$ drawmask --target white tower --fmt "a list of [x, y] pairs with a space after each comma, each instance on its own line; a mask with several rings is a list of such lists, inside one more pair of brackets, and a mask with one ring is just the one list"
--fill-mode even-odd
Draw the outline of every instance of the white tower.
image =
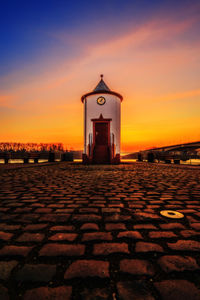
[[103, 75], [101, 75], [101, 80], [93, 91], [82, 96], [81, 99], [84, 105], [84, 142], [83, 163], [94, 163], [98, 164], [103, 163], [120, 163], [120, 142], [121, 120], [121, 102], [123, 98], [120, 94], [110, 90], [103, 80]]

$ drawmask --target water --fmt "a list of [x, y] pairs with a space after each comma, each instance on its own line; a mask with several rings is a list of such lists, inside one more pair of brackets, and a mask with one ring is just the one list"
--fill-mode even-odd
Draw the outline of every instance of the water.
[[[190, 160], [184, 161], [180, 161], [180, 164], [183, 165], [200, 165], [200, 159], [192, 159]], [[123, 159], [122, 157], [121, 162], [125, 162], [132, 163], [137, 161], [137, 159]]]
[[[200, 165], [200, 159], [192, 159], [190, 160], [184, 161], [180, 161], [180, 164], [187, 165]], [[127, 163], [132, 163], [137, 161], [137, 159], [123, 159], [122, 157], [121, 162], [124, 163], [122, 162]], [[13, 159], [9, 160], [9, 163], [23, 163], [23, 160], [21, 159]], [[45, 163], [49, 161], [46, 159], [40, 159], [39, 158], [38, 163]], [[74, 162], [82, 162], [82, 159], [74, 159]], [[0, 164], [4, 164], [4, 160], [2, 159], [0, 159]], [[34, 163], [34, 161], [35, 160], [31, 159], [30, 158], [29, 163]], [[61, 161], [58, 159], [54, 160], [57, 161]]]
[[192, 160], [182, 161], [181, 160], [181, 164], [185, 164], [196, 165], [200, 165], [200, 159], [190, 159]]
[[[11, 159], [10, 158], [9, 163], [23, 163], [25, 162], [21, 159]], [[48, 162], [48, 160], [46, 159], [39, 159], [38, 162], [41, 163]], [[29, 163], [34, 163], [34, 160], [33, 159], [29, 159]], [[4, 162], [4, 160], [2, 159], [0, 159], [0, 164], [3, 164]], [[54, 161], [58, 161], [60, 160], [56, 160]]]

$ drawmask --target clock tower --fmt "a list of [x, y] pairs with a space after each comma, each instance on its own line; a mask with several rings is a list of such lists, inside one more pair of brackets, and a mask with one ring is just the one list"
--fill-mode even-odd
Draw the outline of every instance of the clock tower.
[[120, 163], [120, 142], [121, 120], [121, 102], [123, 98], [120, 94], [110, 90], [103, 80], [103, 75], [101, 75], [101, 79], [96, 87], [93, 91], [82, 96], [81, 100], [84, 105], [84, 140], [83, 163], [88, 164], [99, 164]]

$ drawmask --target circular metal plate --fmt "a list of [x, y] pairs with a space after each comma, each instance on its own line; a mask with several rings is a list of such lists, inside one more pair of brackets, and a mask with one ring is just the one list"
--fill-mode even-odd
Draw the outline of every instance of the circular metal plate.
[[168, 218], [179, 219], [183, 218], [184, 216], [183, 214], [177, 211], [167, 210], [163, 210], [159, 212], [161, 213], [160, 214], [163, 216]]

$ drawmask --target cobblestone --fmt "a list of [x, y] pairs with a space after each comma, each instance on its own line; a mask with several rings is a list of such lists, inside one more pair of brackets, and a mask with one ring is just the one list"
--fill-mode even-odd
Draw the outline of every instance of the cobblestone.
[[0, 230], [9, 231], [15, 231], [17, 230], [22, 226], [18, 225], [7, 225], [6, 223], [2, 223], [1, 225], [0, 223]]
[[151, 292], [144, 281], [131, 281], [126, 282], [126, 281], [124, 282], [118, 282], [117, 284], [117, 288], [120, 300], [131, 300], [135, 299], [148, 300], [154, 300], [156, 299], [152, 296]]
[[18, 237], [16, 241], [21, 242], [41, 242], [44, 238], [44, 234], [36, 233], [24, 233], [19, 237]]
[[112, 240], [112, 236], [111, 233], [105, 232], [96, 232], [94, 233], [84, 233], [83, 236], [82, 241], [100, 240], [112, 241], [110, 240]]
[[[200, 230], [200, 167], [139, 163], [115, 165], [84, 166], [78, 163], [64, 163], [29, 165], [0, 165], [0, 282], [0, 300], [14, 300], [18, 299], [27, 300], [92, 300], [96, 299], [119, 300], [141, 299], [145, 300], [166, 299], [199, 299], [199, 275], [200, 261], [199, 256], [200, 244], [199, 240]], [[184, 219], [172, 219], [161, 216], [160, 211], [165, 209], [178, 210], [184, 214]]]
[[189, 237], [200, 235], [200, 232], [193, 230], [182, 230], [180, 233], [182, 236], [186, 238]]
[[1, 250], [0, 248], [0, 256], [21, 256], [26, 257], [30, 251], [31, 251], [32, 247], [22, 246], [17, 246], [12, 245], [8, 246], [4, 246]]
[[70, 225], [66, 226], [52, 226], [50, 229], [50, 231], [74, 231], [75, 229], [75, 227]]
[[80, 229], [84, 231], [98, 231], [99, 230], [99, 226], [97, 224], [93, 223], [86, 223], [82, 225]]
[[17, 261], [1, 261], [0, 264], [0, 279], [4, 280], [8, 280], [8, 279], [10, 276], [10, 274], [13, 269], [14, 268], [15, 268], [18, 263]]
[[9, 297], [7, 288], [6, 288], [2, 285], [0, 283], [0, 299], [3, 300], [9, 300]]
[[89, 289], [85, 288], [82, 292], [81, 290], [80, 296], [79, 294], [80, 298], [80, 299], [91, 300], [108, 300], [109, 298], [109, 294], [110, 294], [108, 289], [104, 288], [99, 288]]
[[193, 229], [200, 230], [200, 221], [199, 223], [195, 223], [191, 224], [191, 226]]
[[125, 232], [120, 232], [117, 236], [118, 238], [122, 238], [137, 239], [143, 239], [142, 234], [137, 231], [123, 231]]
[[43, 287], [37, 288], [30, 290], [26, 291], [23, 300], [56, 300], [54, 299], [63, 300], [70, 300], [71, 298], [72, 288], [67, 286], [60, 286], [58, 287], [53, 288], [47, 287]]
[[160, 224], [161, 229], [167, 230], [176, 229], [185, 229], [185, 226], [183, 224], [177, 223], [170, 223], [168, 224]]
[[44, 245], [42, 249], [40, 250], [39, 255], [42, 256], [79, 256], [84, 254], [85, 246], [80, 244], [55, 244], [49, 244], [51, 243]]
[[106, 224], [105, 225], [105, 229], [108, 231], [123, 230], [127, 229], [126, 228], [125, 224], [121, 223], [108, 223]]
[[56, 267], [55, 265], [51, 265], [39, 264], [35, 265], [26, 264], [23, 268], [18, 271], [15, 277], [16, 280], [22, 282], [28, 282], [26, 281], [35, 282], [49, 282], [55, 274], [56, 272]]
[[170, 231], [151, 231], [153, 232], [149, 232], [149, 236], [151, 239], [166, 238], [173, 238], [177, 236], [172, 232]]
[[24, 230], [27, 231], [37, 231], [43, 229], [47, 227], [47, 224], [32, 224], [25, 226]]
[[51, 236], [49, 239], [49, 240], [54, 241], [69, 241], [71, 242], [75, 240], [77, 236], [77, 234], [73, 233], [56, 233], [56, 234]]
[[90, 214], [92, 215], [86, 214], [80, 215], [76, 214], [78, 215], [73, 216], [72, 220], [74, 221], [81, 222], [90, 222], [99, 221], [101, 220], [101, 216], [94, 214]]
[[194, 258], [186, 256], [184, 257], [175, 255], [167, 256], [168, 255], [161, 257], [158, 261], [158, 262], [163, 270], [168, 273], [174, 271], [181, 272], [185, 270], [196, 270], [200, 269], [200, 268], [197, 264], [196, 260]]
[[162, 246], [161, 246], [158, 244], [146, 242], [137, 242], [136, 245], [135, 251], [138, 252], [163, 252], [163, 250]]
[[94, 249], [93, 254], [96, 255], [108, 255], [114, 253], [129, 253], [128, 246], [128, 244], [124, 243], [99, 243], [101, 244], [96, 244], [94, 245]]
[[102, 278], [109, 277], [109, 263], [107, 262], [95, 260], [78, 260], [74, 262], [73, 262], [66, 271], [64, 277], [65, 279], [69, 279], [79, 277], [98, 277]]
[[175, 243], [168, 243], [168, 247], [174, 250], [181, 251], [200, 251], [200, 242], [192, 240], [180, 240]]
[[13, 235], [14, 234], [0, 231], [0, 240], [2, 240], [6, 241], [10, 240]]
[[179, 299], [186, 300], [190, 299], [195, 300], [199, 300], [200, 298], [200, 290], [192, 283], [188, 281], [184, 280], [167, 280], [163, 281], [154, 283], [155, 287], [157, 288], [160, 293], [163, 300], [175, 300]]
[[135, 275], [150, 275], [150, 276], [154, 275], [154, 272], [153, 267], [148, 261], [136, 259], [125, 259], [120, 262], [120, 271], [122, 272], [129, 273]]
[[157, 227], [151, 224], [137, 224], [139, 225], [135, 225], [134, 224], [133, 229], [138, 230], [136, 229], [140, 229], [145, 230], [143, 229], [150, 230], [156, 230], [157, 228]]

